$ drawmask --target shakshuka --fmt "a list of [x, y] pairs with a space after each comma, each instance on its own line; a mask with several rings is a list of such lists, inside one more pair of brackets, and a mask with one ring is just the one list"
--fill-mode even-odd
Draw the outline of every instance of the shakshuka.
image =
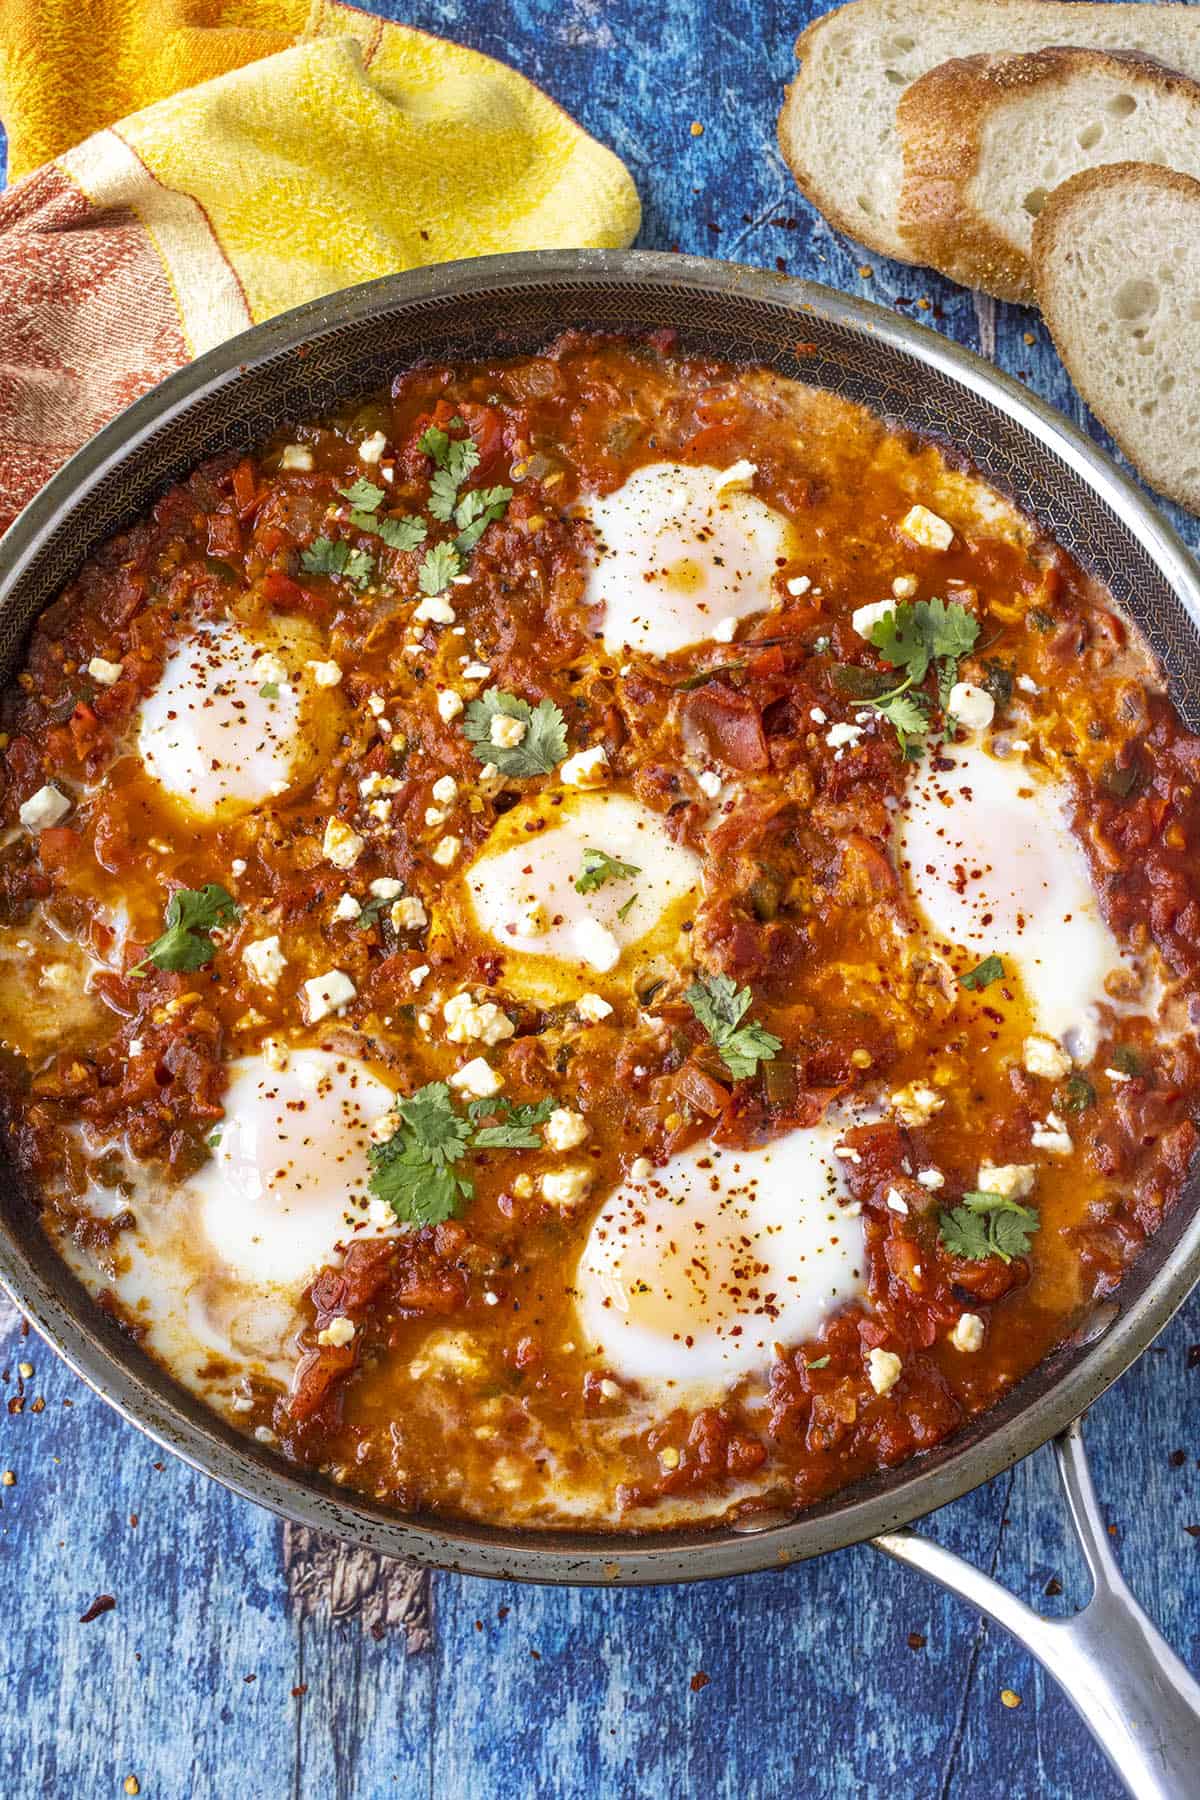
[[1071, 558], [960, 461], [833, 396], [769, 372], [688, 356], [669, 335], [626, 340], [569, 333], [538, 356], [405, 371], [386, 393], [204, 465], [92, 558], [41, 620], [4, 698], [0, 935], [0, 1082], [7, 1149], [51, 1238], [85, 1286], [170, 1373], [263, 1443], [391, 1506], [529, 1525], [646, 1530], [806, 1504], [932, 1447], [1007, 1392], [1109, 1291], [1180, 1195], [1197, 1140], [1200, 758], [1141, 639]]

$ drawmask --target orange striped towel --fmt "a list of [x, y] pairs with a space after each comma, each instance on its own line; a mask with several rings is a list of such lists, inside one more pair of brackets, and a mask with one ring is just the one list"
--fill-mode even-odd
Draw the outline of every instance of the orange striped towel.
[[5, 0], [0, 7], [0, 112], [9, 133], [14, 186], [0, 195], [0, 530], [73, 450], [125, 405], [182, 363], [247, 326], [303, 301], [384, 273], [458, 257], [529, 248], [628, 244], [639, 228], [639, 201], [625, 166], [516, 71], [463, 47], [326, 0]]

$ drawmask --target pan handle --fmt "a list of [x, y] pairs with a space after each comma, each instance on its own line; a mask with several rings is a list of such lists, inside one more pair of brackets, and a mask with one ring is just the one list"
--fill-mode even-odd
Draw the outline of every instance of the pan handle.
[[1063, 1688], [1134, 1800], [1174, 1800], [1200, 1790], [1200, 1687], [1138, 1605], [1117, 1566], [1097, 1500], [1078, 1421], [1053, 1442], [1071, 1519], [1093, 1582], [1093, 1596], [1083, 1609], [1068, 1619], [1046, 1619], [995, 1581], [944, 1547], [907, 1529], [873, 1538], [874, 1547], [935, 1579], [1011, 1632]]

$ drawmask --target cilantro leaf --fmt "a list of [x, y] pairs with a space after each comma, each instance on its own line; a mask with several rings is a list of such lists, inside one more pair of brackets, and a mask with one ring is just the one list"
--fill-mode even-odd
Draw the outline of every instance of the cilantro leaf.
[[583, 894], [596, 890], [611, 880], [631, 879], [642, 872], [641, 867], [613, 858], [602, 850], [588, 847], [584, 849], [581, 873], [575, 878], [574, 887], [578, 893]]
[[145, 957], [129, 973], [140, 976], [148, 965], [174, 972], [194, 971], [212, 961], [216, 949], [210, 934], [217, 925], [235, 922], [240, 916], [240, 908], [226, 889], [218, 884], [208, 884], [200, 890], [180, 888], [171, 895], [164, 913], [164, 933], [148, 947]]
[[[475, 754], [482, 763], [492, 762], [503, 774], [520, 777], [549, 774], [567, 755], [567, 738], [564, 715], [549, 699], [543, 699], [535, 708], [522, 698], [491, 687], [467, 707], [464, 720], [465, 735], [475, 745]], [[516, 746], [495, 745], [491, 736], [492, 722], [498, 715], [521, 720], [526, 726], [525, 734]]]
[[418, 583], [421, 593], [429, 597], [441, 596], [461, 569], [461, 563], [458, 553], [453, 544], [444, 540], [432, 546], [426, 553], [418, 573]]
[[684, 998], [718, 1051], [726, 1067], [737, 1080], [754, 1074], [758, 1062], [772, 1059], [782, 1047], [782, 1041], [753, 1021], [745, 1025], [741, 1023], [754, 1001], [749, 988], [738, 989], [730, 976], [718, 975], [695, 982], [685, 991]]
[[454, 517], [459, 533], [455, 541], [460, 554], [467, 555], [474, 547], [489, 524], [501, 520], [514, 491], [508, 486], [496, 486], [488, 489], [474, 489], [465, 493], [455, 508]]
[[621, 922], [625, 921], [639, 897], [639, 893], [636, 890], [617, 910], [617, 917]]
[[450, 437], [447, 432], [435, 426], [429, 426], [418, 440], [418, 449], [432, 459], [438, 467], [443, 467]]
[[353, 549], [344, 539], [332, 540], [323, 536], [314, 540], [313, 544], [301, 554], [301, 567], [306, 573], [343, 577], [357, 587], [366, 587], [374, 571], [374, 560], [365, 552]]
[[981, 991], [994, 982], [1003, 978], [1005, 974], [1004, 966], [1000, 956], [993, 954], [985, 958], [974, 967], [959, 978], [962, 987], [972, 991]]
[[454, 1109], [448, 1085], [437, 1081], [420, 1088], [397, 1105], [399, 1127], [390, 1139], [370, 1147], [370, 1192], [391, 1206], [399, 1221], [416, 1225], [436, 1224], [454, 1216], [473, 1195], [473, 1184], [455, 1167], [466, 1154], [471, 1127]]
[[434, 518], [442, 522], [448, 522], [453, 516], [456, 504], [458, 484], [448, 469], [438, 469], [432, 477], [428, 505], [428, 510]]
[[352, 508], [367, 514], [375, 513], [386, 497], [386, 490], [370, 482], [363, 477], [359, 477], [346, 489], [338, 490], [342, 497], [349, 501]]
[[1055, 1101], [1059, 1110], [1070, 1113], [1079, 1114], [1089, 1109], [1096, 1102], [1096, 1092], [1091, 1082], [1081, 1073], [1075, 1071], [1055, 1093]]
[[350, 515], [350, 523], [359, 529], [369, 531], [377, 535], [391, 548], [401, 550], [414, 550], [426, 539], [428, 528], [423, 519], [415, 515], [407, 515], [398, 517], [367, 512], [353, 511]]
[[820, 1358], [809, 1361], [806, 1361], [806, 1368], [811, 1371], [825, 1368], [830, 1363], [830, 1355], [826, 1354]]
[[993, 1255], [1006, 1263], [1029, 1252], [1031, 1236], [1040, 1228], [1040, 1218], [1035, 1210], [991, 1191], [975, 1190], [964, 1193], [960, 1206], [940, 1214], [939, 1229], [942, 1243], [950, 1253], [972, 1261], [982, 1261]]
[[978, 623], [968, 609], [959, 603], [935, 598], [928, 601], [901, 603], [877, 620], [870, 631], [870, 642], [892, 667], [903, 668], [912, 683], [919, 684], [924, 678], [932, 661], [946, 659], [955, 662], [973, 648], [978, 636]]
[[472, 1119], [491, 1116], [501, 1122], [477, 1128], [471, 1140], [472, 1147], [480, 1149], [514, 1148], [523, 1149], [541, 1149], [544, 1141], [535, 1128], [545, 1123], [556, 1106], [553, 1099], [546, 1099], [534, 1104], [517, 1104], [493, 1099], [471, 1103], [468, 1109]]
[[280, 694], [280, 684], [274, 680], [263, 683], [258, 692], [260, 698], [271, 700], [278, 699]]

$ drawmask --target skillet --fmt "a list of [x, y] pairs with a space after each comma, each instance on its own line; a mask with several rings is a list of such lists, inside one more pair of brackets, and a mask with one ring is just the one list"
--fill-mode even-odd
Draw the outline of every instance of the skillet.
[[[12, 673], [32, 622], [100, 543], [145, 510], [164, 486], [213, 453], [255, 444], [289, 419], [312, 417], [383, 384], [411, 362], [534, 351], [570, 324], [622, 332], [676, 327], [685, 350], [762, 365], [866, 405], [892, 425], [938, 440], [1048, 529], [1136, 620], [1165, 669], [1176, 705], [1192, 730], [1200, 729], [1200, 576], [1172, 529], [1093, 444], [1030, 393], [961, 347], [876, 307], [806, 282], [701, 259], [647, 252], [551, 251], [452, 263], [385, 278], [307, 304], [210, 351], [135, 403], [78, 452], [29, 505], [0, 544], [0, 678]], [[799, 1514], [757, 1515], [750, 1530], [722, 1526], [660, 1535], [530, 1532], [425, 1516], [399, 1517], [244, 1438], [170, 1379], [92, 1302], [39, 1230], [31, 1198], [0, 1161], [0, 1279], [37, 1330], [101, 1396], [164, 1447], [240, 1494], [293, 1520], [378, 1551], [469, 1574], [547, 1583], [662, 1584], [755, 1571], [867, 1541], [958, 1591], [1016, 1634], [1066, 1689], [1132, 1794], [1164, 1800], [1192, 1791], [1200, 1763], [1200, 1689], [1137, 1606], [1116, 1570], [1075, 1421], [1154, 1339], [1200, 1276], [1200, 1171], [1112, 1298], [1095, 1306], [1070, 1340], [951, 1441], [901, 1468], [879, 1474]], [[947, 1550], [902, 1528], [997, 1474], [1053, 1437], [1070, 1511], [1094, 1580], [1094, 1598], [1074, 1619], [1047, 1621]]]

